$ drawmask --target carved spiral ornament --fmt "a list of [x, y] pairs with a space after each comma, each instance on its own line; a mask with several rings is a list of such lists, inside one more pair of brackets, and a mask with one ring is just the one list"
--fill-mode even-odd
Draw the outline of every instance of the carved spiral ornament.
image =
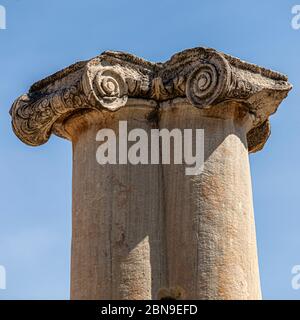
[[121, 74], [109, 67], [102, 67], [96, 72], [92, 75], [88, 75], [87, 83], [89, 87], [88, 89], [93, 96], [95, 100], [99, 102], [101, 106], [110, 110], [113, 111], [118, 109], [126, 104], [128, 98], [127, 95], [128, 90], [127, 85]]
[[230, 79], [229, 75], [230, 73], [230, 69], [226, 61], [221, 56], [215, 55], [206, 63], [202, 63], [196, 66], [195, 70], [191, 73], [187, 80], [186, 91], [186, 95], [190, 102], [194, 105], [200, 108], [207, 108], [214, 103], [219, 99], [223, 97], [226, 92], [228, 88]]

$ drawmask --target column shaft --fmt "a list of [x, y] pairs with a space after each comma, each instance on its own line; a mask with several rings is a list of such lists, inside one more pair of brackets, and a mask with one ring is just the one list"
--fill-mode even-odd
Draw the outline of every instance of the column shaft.
[[204, 170], [200, 175], [190, 176], [185, 175], [185, 167], [177, 165], [163, 165], [164, 200], [165, 205], [169, 286], [181, 289], [187, 299], [261, 299], [257, 256], [250, 173], [246, 135], [249, 119], [249, 115], [240, 114], [240, 109], [230, 105], [226, 105], [213, 112], [209, 111], [196, 109], [189, 105], [165, 103], [161, 109], [160, 127], [169, 129], [180, 128], [204, 129], [204, 155], [205, 159]]
[[93, 112], [72, 120], [68, 130], [74, 138], [73, 143], [73, 221], [71, 283], [71, 299], [151, 299], [164, 284], [165, 252], [162, 241], [164, 224], [160, 191], [161, 187], [161, 168], [157, 165], [152, 165], [112, 164], [100, 165], [96, 160], [96, 152], [101, 142], [96, 142], [97, 131], [103, 128], [111, 128], [118, 134], [119, 120], [127, 120], [129, 130], [136, 128], [141, 128], [148, 132], [151, 128], [151, 123], [146, 119], [151, 110], [147, 107], [129, 107], [112, 114], [107, 112], [102, 113]]

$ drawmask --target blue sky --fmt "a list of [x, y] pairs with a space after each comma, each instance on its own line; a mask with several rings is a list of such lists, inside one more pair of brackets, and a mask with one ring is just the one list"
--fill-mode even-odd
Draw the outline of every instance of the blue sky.
[[291, 270], [294, 265], [300, 265], [300, 193], [299, 189], [300, 171], [299, 167], [300, 77], [300, 32], [291, 28], [291, 8], [298, 2], [286, 0], [254, 0], [250, 1], [230, 0], [188, 0], [184, 1], [166, 0], [116, 0], [112, 1], [94, 0], [77, 1], [65, 0], [0, 0], [0, 4], [7, 8], [7, 30], [0, 30], [0, 153], [0, 265], [5, 266], [7, 274], [7, 290], [0, 290], [0, 299], [69, 299], [69, 277], [71, 225], [71, 143], [53, 136], [47, 144], [37, 148], [29, 147], [21, 143], [12, 133], [8, 111], [14, 99], [27, 91], [32, 83], [77, 61], [90, 58], [106, 50], [124, 50], [153, 61], [167, 60], [173, 53], [190, 47], [201, 46], [212, 47], [243, 59], [287, 74], [294, 88], [272, 119], [272, 135], [263, 151], [250, 156], [262, 287], [264, 299], [300, 299], [300, 290], [293, 290], [291, 286]]

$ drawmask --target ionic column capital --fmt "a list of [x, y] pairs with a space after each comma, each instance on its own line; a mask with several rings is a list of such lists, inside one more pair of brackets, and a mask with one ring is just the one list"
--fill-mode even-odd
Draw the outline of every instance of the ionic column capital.
[[63, 127], [63, 123], [74, 114], [87, 112], [91, 110], [108, 110], [112, 112], [129, 105], [130, 99], [145, 99], [150, 100], [159, 108], [162, 102], [178, 98], [185, 98], [187, 102], [200, 109], [217, 108], [219, 104], [228, 101], [236, 101], [253, 116], [253, 126], [248, 135], [248, 143], [249, 151], [253, 152], [262, 148], [269, 135], [270, 128], [268, 121], [269, 116], [274, 113], [281, 102], [287, 95], [292, 86], [288, 82], [287, 77], [279, 73], [250, 64], [228, 55], [214, 50], [200, 47], [186, 50], [176, 54], [168, 61], [164, 63], [155, 63], [149, 62], [127, 53], [107, 51], [89, 61], [79, 62], [36, 83], [31, 87], [28, 93], [18, 98], [14, 103], [11, 109], [12, 122], [15, 133], [25, 143], [34, 146], [40, 145], [46, 142], [52, 133], [69, 138]]

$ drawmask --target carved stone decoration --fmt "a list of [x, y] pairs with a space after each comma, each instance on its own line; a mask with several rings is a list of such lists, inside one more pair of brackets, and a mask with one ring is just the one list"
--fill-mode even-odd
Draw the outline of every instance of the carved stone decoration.
[[52, 128], [56, 121], [58, 121], [61, 117], [69, 114], [76, 110], [87, 107], [85, 97], [79, 94], [78, 93], [78, 87], [74, 85], [55, 92], [51, 94], [38, 99], [33, 95], [29, 93], [28, 95], [23, 95], [16, 100], [11, 108], [10, 113], [13, 119], [12, 124], [15, 134], [25, 143], [29, 145], [36, 146], [45, 143], [49, 138], [52, 132]]
[[118, 73], [114, 68], [110, 67], [103, 67], [93, 66], [89, 68], [88, 67], [83, 76], [83, 88], [84, 92], [93, 105], [96, 101], [102, 106], [112, 111], [114, 111], [118, 109], [126, 104], [128, 98], [127, 94], [128, 90], [127, 85], [121, 73]]
[[31, 146], [39, 145], [47, 141], [52, 132], [67, 139], [69, 137], [62, 127], [65, 120], [76, 113], [93, 109], [97, 110], [106, 109], [113, 112], [126, 106], [130, 98], [152, 99], [159, 108], [161, 102], [178, 98], [183, 98], [196, 107], [202, 109], [217, 108], [218, 104], [227, 101], [235, 101], [241, 103], [253, 117], [253, 126], [249, 143], [249, 152], [259, 150], [258, 146], [263, 146], [269, 134], [268, 132], [261, 134], [261, 126], [276, 109], [292, 87], [287, 81], [287, 77], [279, 73], [253, 65], [214, 50], [200, 47], [186, 50], [175, 55], [168, 61], [164, 63], [152, 63], [127, 53], [108, 51], [91, 60], [77, 63], [33, 85], [28, 94], [17, 99], [11, 108], [12, 124], [15, 132], [20, 139]]
[[230, 68], [227, 62], [224, 57], [218, 54], [214, 54], [210, 60], [206, 64], [201, 64], [192, 72], [187, 81], [186, 90], [186, 94], [189, 100], [192, 104], [201, 108], [206, 108], [210, 106], [214, 103], [219, 99], [223, 98], [225, 94], [228, 89], [230, 78]]

